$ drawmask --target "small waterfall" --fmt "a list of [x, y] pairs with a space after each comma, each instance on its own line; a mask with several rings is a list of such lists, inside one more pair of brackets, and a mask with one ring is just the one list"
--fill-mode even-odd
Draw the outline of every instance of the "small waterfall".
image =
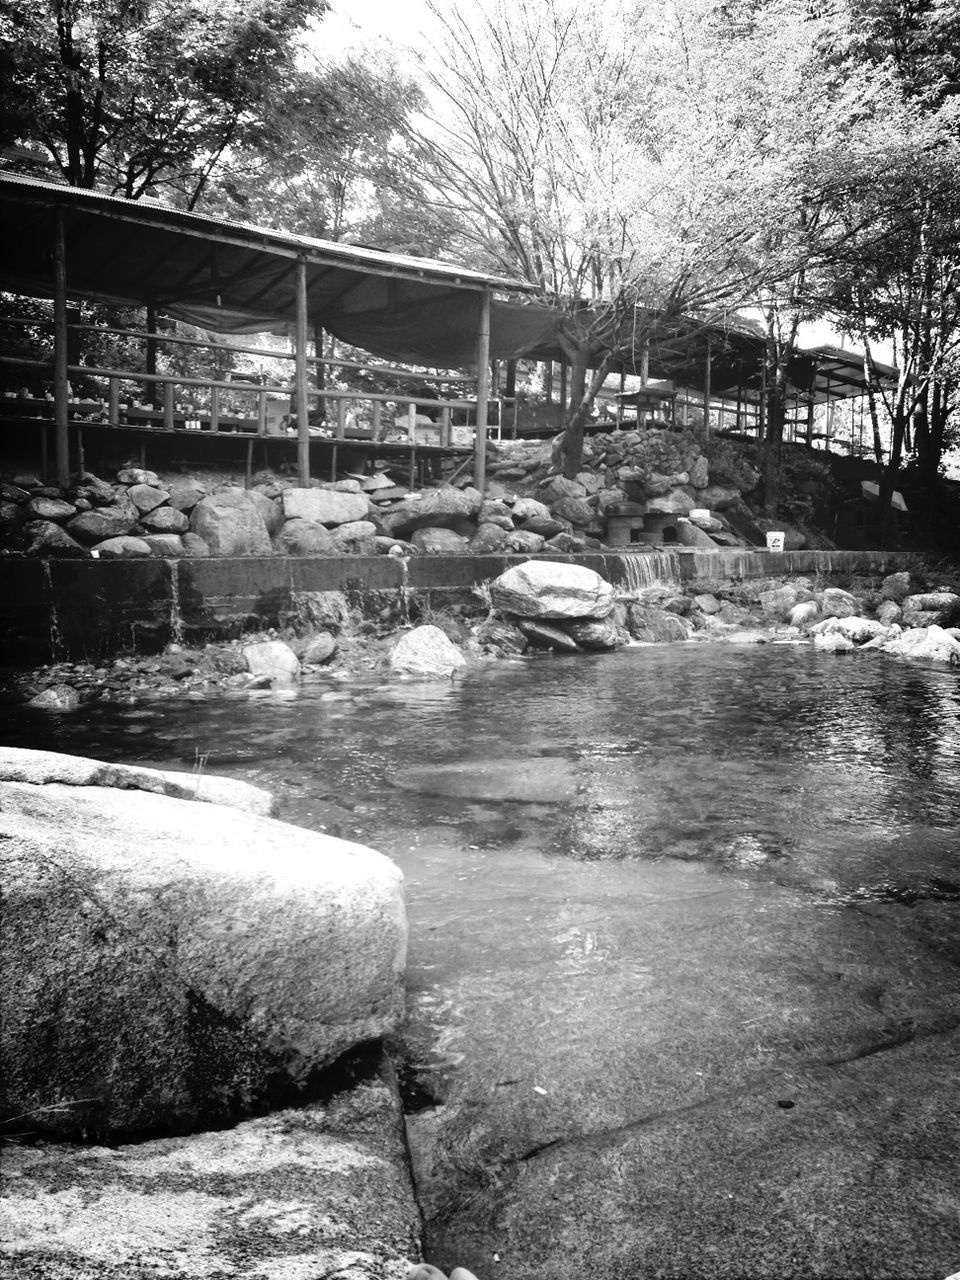
[[179, 562], [175, 559], [168, 561], [170, 574], [170, 616], [169, 620], [170, 632], [170, 642], [175, 644], [182, 645], [184, 640], [184, 633], [181, 607], [179, 581]]
[[621, 595], [628, 598], [638, 598], [643, 590], [659, 583], [678, 583], [680, 579], [680, 560], [677, 552], [658, 548], [653, 553], [645, 552], [603, 553], [609, 579], [616, 584]]
[[41, 563], [46, 585], [48, 604], [50, 659], [52, 663], [59, 663], [65, 656], [62, 633], [56, 605], [56, 601], [49, 560], [42, 558]]
[[398, 589], [399, 609], [399, 621], [406, 626], [410, 622], [409, 573], [409, 556], [400, 555], [396, 557], [399, 564], [401, 577]]

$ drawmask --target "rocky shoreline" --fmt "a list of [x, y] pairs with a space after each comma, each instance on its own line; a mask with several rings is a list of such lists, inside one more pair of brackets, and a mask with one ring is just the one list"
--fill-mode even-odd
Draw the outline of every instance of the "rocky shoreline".
[[67, 712], [92, 701], [131, 705], [149, 699], [201, 699], [297, 685], [303, 681], [339, 681], [371, 674], [448, 678], [497, 659], [610, 651], [631, 644], [804, 642], [835, 653], [861, 649], [960, 665], [960, 583], [902, 572], [886, 576], [880, 583], [850, 583], [850, 590], [802, 578], [701, 582], [688, 587], [662, 582], [623, 596], [593, 571], [561, 562], [532, 560], [511, 569], [478, 594], [474, 604], [458, 604], [441, 611], [425, 611], [400, 627], [390, 618], [375, 623], [360, 617], [339, 593], [326, 593], [320, 622], [193, 647], [172, 643], [160, 654], [125, 654], [110, 662], [65, 662], [10, 674], [2, 687], [9, 699], [40, 709]]

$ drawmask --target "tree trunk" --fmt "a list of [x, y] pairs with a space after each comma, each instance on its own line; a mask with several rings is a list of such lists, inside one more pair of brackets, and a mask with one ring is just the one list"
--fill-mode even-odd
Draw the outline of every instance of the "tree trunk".
[[601, 363], [587, 383], [587, 367], [588, 353], [586, 349], [578, 349], [571, 360], [571, 389], [581, 388], [579, 401], [571, 400], [572, 407], [561, 438], [558, 461], [558, 467], [567, 478], [574, 479], [581, 469], [585, 427], [589, 419], [596, 396], [606, 377], [614, 358], [612, 351], [604, 355]]

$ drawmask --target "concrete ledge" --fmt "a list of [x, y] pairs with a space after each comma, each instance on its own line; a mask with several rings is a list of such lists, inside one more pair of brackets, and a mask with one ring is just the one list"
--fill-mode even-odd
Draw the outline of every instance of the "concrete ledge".
[[536, 557], [589, 566], [626, 593], [668, 580], [686, 584], [800, 575], [820, 577], [846, 573], [879, 578], [894, 571], [923, 566], [918, 554], [871, 551], [805, 551], [787, 552], [671, 549], [649, 554], [614, 550], [570, 556], [422, 556], [407, 560], [386, 556], [208, 558], [192, 560], [0, 560], [0, 643], [6, 663], [24, 665], [79, 658], [104, 659], [125, 648], [158, 649], [174, 636], [189, 641], [229, 637], [272, 626], [282, 626], [298, 617], [297, 596], [306, 593], [341, 592], [362, 611], [366, 603], [382, 607], [382, 593], [414, 595], [435, 607], [473, 597], [475, 589], [513, 565]]

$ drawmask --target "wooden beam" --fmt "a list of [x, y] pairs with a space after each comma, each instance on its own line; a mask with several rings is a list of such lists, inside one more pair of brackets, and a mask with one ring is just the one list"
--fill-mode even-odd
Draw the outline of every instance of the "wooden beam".
[[485, 490], [486, 478], [485, 474], [489, 380], [490, 373], [489, 362], [490, 335], [491, 294], [488, 288], [480, 294], [477, 339], [477, 415], [475, 446], [475, 485], [482, 494]]
[[308, 316], [307, 293], [307, 259], [301, 256], [297, 261], [296, 278], [296, 317], [294, 338], [296, 366], [295, 381], [296, 392], [298, 437], [297, 460], [298, 486], [302, 488], [310, 487], [309, 436], [309, 405], [307, 372]]
[[65, 488], [69, 480], [69, 456], [68, 334], [66, 294], [66, 249], [65, 216], [63, 209], [59, 207], [55, 210], [53, 258], [54, 278], [54, 398], [56, 483]]

